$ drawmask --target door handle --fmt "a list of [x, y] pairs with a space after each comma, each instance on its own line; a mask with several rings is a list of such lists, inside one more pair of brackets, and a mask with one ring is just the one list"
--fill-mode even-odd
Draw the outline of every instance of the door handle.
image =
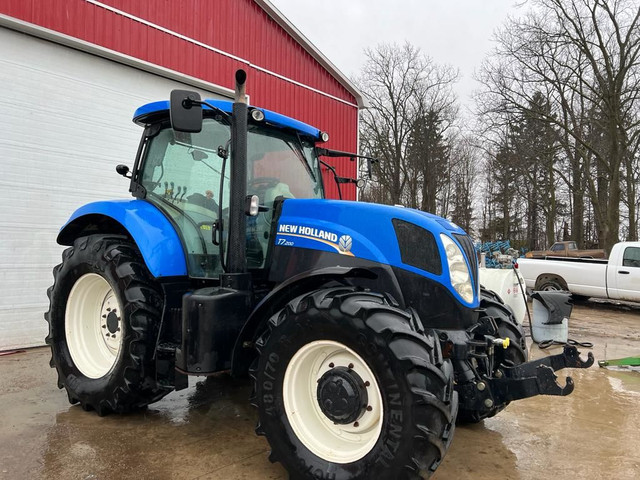
[[628, 274], [631, 272], [627, 271], [618, 271], [619, 274]]

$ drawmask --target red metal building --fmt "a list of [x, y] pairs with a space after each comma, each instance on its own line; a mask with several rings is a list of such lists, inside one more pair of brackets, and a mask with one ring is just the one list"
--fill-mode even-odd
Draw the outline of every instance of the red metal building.
[[[329, 148], [355, 152], [357, 148], [358, 110], [363, 101], [361, 95], [346, 77], [327, 59], [267, 0], [111, 0], [5, 0], [0, 5], [0, 13], [5, 17], [0, 25], [16, 28], [8, 17], [39, 27], [28, 32], [81, 49], [93, 45], [222, 87], [232, 88], [233, 71], [243, 67], [250, 74], [247, 89], [251, 103], [298, 119], [330, 133]], [[356, 176], [356, 164], [346, 159], [330, 159], [341, 175]], [[356, 199], [355, 185], [342, 185], [344, 199]], [[334, 182], [327, 176], [326, 184], [329, 197], [338, 197]], [[75, 45], [69, 39], [77, 39], [82, 42]], [[66, 36], [56, 38], [55, 32]], [[118, 61], [117, 55], [110, 58]]]
[[[61, 248], [54, 241], [59, 229], [78, 206], [97, 200], [129, 197], [127, 181], [115, 172], [116, 164], [132, 165], [142, 130], [131, 121], [134, 109], [148, 102], [167, 99], [172, 88], [192, 88], [207, 97], [231, 98], [235, 69], [244, 68], [249, 74], [247, 89], [251, 103], [301, 120], [331, 134], [327, 147], [354, 152], [357, 147], [358, 110], [363, 100], [357, 90], [268, 0], [0, 0], [0, 228], [3, 233], [0, 256], [3, 273], [0, 280], [0, 350], [41, 345], [47, 332], [42, 316], [48, 305], [46, 291], [51, 282], [51, 268], [60, 261]], [[356, 176], [356, 165], [347, 159], [329, 159], [343, 176]], [[325, 177], [329, 197], [338, 197], [333, 178]], [[355, 186], [344, 184], [343, 192], [346, 199], [355, 199]]]

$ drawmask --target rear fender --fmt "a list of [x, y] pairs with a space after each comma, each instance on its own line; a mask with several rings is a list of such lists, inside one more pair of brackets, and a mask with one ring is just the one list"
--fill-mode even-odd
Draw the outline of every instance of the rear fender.
[[[320, 288], [332, 282], [338, 282], [351, 285], [368, 284], [374, 282], [378, 284], [387, 280], [386, 285], [398, 285], [392, 270], [387, 268], [340, 267], [338, 266], [303, 272], [280, 284], [266, 296], [262, 300], [253, 311], [245, 323], [235, 344], [232, 355], [231, 372], [233, 376], [242, 376], [246, 374], [255, 356], [254, 342], [258, 335], [263, 332], [270, 317], [286, 306], [288, 302], [300, 295]], [[404, 307], [404, 300], [398, 287], [391, 289], [396, 291], [389, 292], [400, 307]], [[383, 276], [388, 278], [382, 280]]]
[[187, 276], [186, 260], [181, 241], [174, 227], [161, 211], [147, 201], [141, 200], [117, 200], [96, 202], [85, 205], [74, 212], [67, 223], [62, 228], [57, 238], [58, 245], [72, 245], [75, 239], [86, 235], [110, 233], [127, 235], [134, 241], [140, 251], [148, 269], [154, 277]]

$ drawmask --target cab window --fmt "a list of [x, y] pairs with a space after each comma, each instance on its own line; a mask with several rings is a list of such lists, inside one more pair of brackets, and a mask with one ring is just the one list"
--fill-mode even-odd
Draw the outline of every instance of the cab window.
[[[218, 154], [218, 147], [225, 147], [230, 135], [228, 126], [212, 119], [205, 119], [201, 133], [186, 133], [176, 132], [167, 126], [151, 139], [146, 151], [141, 181], [147, 192], [147, 199], [161, 207], [172, 219], [185, 244], [190, 275], [198, 278], [215, 277], [222, 271], [219, 246], [213, 243], [212, 226], [219, 216], [218, 204], [222, 170], [222, 159]], [[224, 182], [223, 209], [228, 207], [229, 196], [228, 187], [229, 166], [227, 165]]]
[[297, 136], [280, 131], [267, 129], [252, 125], [249, 129], [248, 135], [247, 170], [247, 195], [258, 195], [260, 204], [268, 208], [267, 212], [262, 212], [256, 217], [247, 217], [247, 260], [249, 268], [262, 268], [266, 259], [266, 254], [270, 243], [273, 225], [274, 203], [276, 199], [296, 198], [297, 199], [322, 198], [321, 173], [313, 145]]
[[640, 268], [640, 248], [636, 247], [627, 247], [624, 252], [623, 259], [623, 266], [627, 267], [631, 267]]

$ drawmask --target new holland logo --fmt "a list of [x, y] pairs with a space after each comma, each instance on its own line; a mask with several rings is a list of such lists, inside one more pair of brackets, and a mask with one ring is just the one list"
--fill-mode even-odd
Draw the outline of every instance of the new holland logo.
[[308, 246], [304, 243], [298, 244], [297, 238], [309, 240], [327, 245], [336, 250], [339, 254], [349, 256], [355, 256], [351, 253], [352, 245], [352, 237], [349, 235], [343, 235], [339, 237], [336, 233], [314, 227], [283, 223], [278, 225], [278, 236], [275, 243], [279, 246], [301, 246], [304, 248], [315, 248], [311, 246]]
[[338, 245], [339, 250], [341, 253], [345, 253], [350, 252], [350, 251], [352, 247], [352, 238], [348, 235], [343, 235], [339, 238]]

